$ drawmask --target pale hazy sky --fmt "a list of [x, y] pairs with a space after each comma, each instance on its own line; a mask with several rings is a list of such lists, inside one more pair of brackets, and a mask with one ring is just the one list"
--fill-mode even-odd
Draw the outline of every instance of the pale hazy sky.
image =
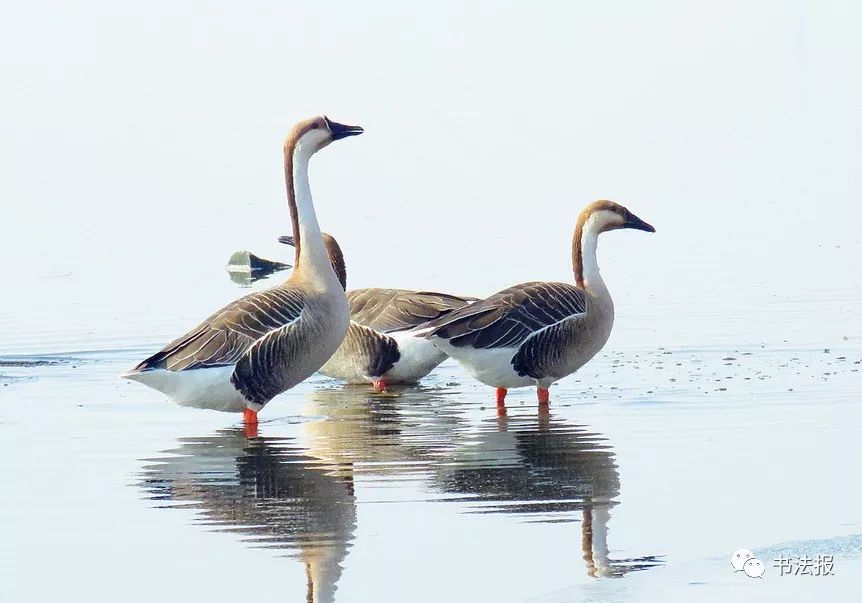
[[235, 3], [179, 2], [125, 3], [84, 1], [9, 4], [0, 23], [3, 93], [0, 195], [4, 208], [0, 265], [15, 293], [1, 312], [4, 324], [53, 324], [57, 302], [63, 302], [62, 321], [143, 321], [155, 324], [166, 311], [192, 322], [241, 292], [224, 285], [222, 266], [232, 251], [246, 247], [272, 257], [284, 252], [273, 239], [289, 230], [281, 170], [281, 139], [294, 121], [319, 113], [367, 128], [365, 135], [331, 145], [312, 161], [312, 186], [322, 227], [338, 236], [347, 255], [351, 286], [395, 285], [483, 295], [525, 279], [570, 279], [569, 240], [578, 211], [596, 197], [616, 199], [656, 226], [658, 233], [616, 232], [600, 240], [600, 263], [619, 310], [635, 316], [656, 300], [681, 300], [694, 308], [798, 292], [860, 289], [862, 116], [860, 5], [850, 2], [467, 3], [435, 2], [422, 14], [397, 2], [329, 3]]

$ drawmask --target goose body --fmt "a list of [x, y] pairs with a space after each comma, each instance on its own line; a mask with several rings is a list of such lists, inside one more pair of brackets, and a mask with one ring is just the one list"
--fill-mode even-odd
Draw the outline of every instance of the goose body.
[[256, 412], [275, 396], [293, 387], [315, 372], [329, 357], [345, 333], [349, 317], [346, 298], [324, 292], [307, 292], [288, 281], [282, 285], [246, 296], [221, 309], [193, 329], [138, 365], [125, 377], [159, 390], [180, 405], [231, 412], [243, 412], [247, 407]]
[[298, 123], [285, 141], [285, 170], [288, 200], [296, 244], [295, 270], [287, 281], [276, 287], [248, 295], [220, 309], [190, 331], [140, 363], [124, 376], [161, 391], [182, 405], [229, 411], [244, 411], [246, 423], [257, 423], [256, 413], [270, 400], [313, 374], [339, 346], [348, 328], [349, 310], [343, 289], [329, 262], [315, 214], [307, 174], [309, 158], [334, 140], [362, 133], [361, 128], [339, 124], [323, 116]]
[[433, 342], [462, 365], [474, 378], [488, 385], [505, 389], [532, 386], [547, 389], [552, 383], [574, 372], [589, 361], [606, 343], [613, 325], [614, 311], [612, 300], [609, 295], [591, 295], [571, 284], [559, 282], [529, 282], [510, 287], [478, 302], [434, 331]]
[[[351, 383], [373, 383], [379, 390], [390, 384], [408, 384], [418, 382], [447, 358], [446, 354], [415, 331], [427, 322], [468, 304], [470, 299], [441, 293], [395, 289], [370, 288], [350, 291], [347, 296], [351, 312], [351, 320], [347, 335], [339, 348], [320, 369], [321, 374]], [[379, 313], [366, 312], [372, 304]]]
[[515, 285], [430, 323], [422, 331], [427, 338], [462, 365], [478, 381], [497, 388], [497, 404], [503, 406], [507, 388], [537, 386], [540, 403], [547, 403], [549, 386], [576, 371], [600, 351], [610, 335], [614, 319], [613, 301], [599, 273], [596, 257], [597, 236], [607, 230], [630, 228], [654, 232], [653, 228], [616, 203], [597, 200], [580, 214], [573, 239], [573, 266], [576, 283], [550, 282], [531, 282]]
[[[319, 371], [323, 375], [355, 384], [370, 383], [378, 389], [385, 389], [386, 385], [416, 383], [447, 358], [446, 354], [416, 331], [430, 322], [467, 305], [476, 299], [436, 292], [383, 288], [365, 288], [350, 291], [346, 294], [350, 309], [350, 324], [343, 342]], [[334, 270], [346, 289], [346, 268], [340, 247], [332, 235], [322, 234]], [[279, 239], [282, 243], [293, 244], [292, 237], [284, 236]]]

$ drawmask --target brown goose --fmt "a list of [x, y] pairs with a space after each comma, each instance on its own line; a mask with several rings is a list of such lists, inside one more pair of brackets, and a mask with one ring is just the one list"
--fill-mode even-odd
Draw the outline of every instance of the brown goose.
[[[347, 292], [351, 318], [347, 335], [339, 348], [320, 370], [322, 374], [351, 383], [371, 383], [377, 391], [384, 391], [389, 384], [416, 383], [446, 359], [446, 355], [425, 338], [415, 334], [415, 330], [429, 322], [465, 306], [476, 299], [434, 292], [378, 288], [365, 288]], [[332, 266], [342, 285], [346, 290], [346, 270], [343, 254], [336, 240], [330, 234], [322, 233]], [[295, 244], [292, 236], [281, 236], [278, 241], [290, 245]]]
[[124, 376], [163, 392], [181, 405], [244, 413], [246, 424], [256, 424], [258, 411], [270, 400], [313, 374], [340, 345], [349, 324], [349, 310], [342, 286], [331, 267], [316, 218], [308, 178], [308, 164], [312, 155], [333, 141], [363, 133], [363, 128], [340, 124], [321, 116], [298, 123], [287, 137], [284, 146], [284, 161], [288, 202], [296, 244], [294, 271], [287, 281], [276, 287], [246, 296], [220, 309], [199, 325], [138, 365]]
[[479, 381], [497, 388], [497, 405], [502, 408], [508, 388], [536, 386], [540, 404], [548, 404], [550, 384], [578, 370], [603, 347], [611, 332], [614, 316], [613, 302], [600, 274], [596, 258], [598, 235], [605, 231], [626, 228], [655, 232], [654, 228], [618, 204], [602, 200], [588, 205], [579, 216], [572, 241], [572, 256], [575, 284], [556, 282], [532, 282], [516, 285], [447, 315], [429, 324], [423, 334], [460, 364]]

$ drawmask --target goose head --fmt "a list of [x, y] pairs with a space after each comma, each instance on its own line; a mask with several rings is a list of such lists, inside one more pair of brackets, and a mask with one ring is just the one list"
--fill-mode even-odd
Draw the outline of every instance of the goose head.
[[596, 261], [596, 251], [598, 235], [605, 231], [627, 228], [641, 230], [648, 232], [655, 232], [655, 228], [633, 214], [626, 208], [612, 201], [604, 200], [598, 200], [588, 205], [581, 213], [577, 222], [572, 242], [572, 261], [576, 284], [581, 287], [586, 287], [588, 282], [597, 287], [596, 291], [606, 290], [599, 274], [598, 265]]
[[595, 234], [607, 231], [626, 228], [655, 233], [655, 228], [629, 211], [626, 207], [609, 200], [599, 200], [588, 205], [581, 213], [578, 220], [578, 230]]
[[285, 149], [301, 149], [310, 155], [325, 147], [334, 141], [364, 133], [363, 127], [342, 124], [331, 120], [325, 116], [321, 115], [297, 123], [285, 139]]

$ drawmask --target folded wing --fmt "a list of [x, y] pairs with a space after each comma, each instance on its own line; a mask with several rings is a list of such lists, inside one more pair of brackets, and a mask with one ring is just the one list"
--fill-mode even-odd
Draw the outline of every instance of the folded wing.
[[438, 337], [446, 340], [455, 347], [471, 347], [477, 349], [512, 348], [521, 346], [527, 339], [561, 323], [584, 315], [586, 311], [586, 297], [584, 291], [575, 286], [567, 283], [543, 282], [532, 282], [516, 285], [440, 318], [429, 325], [432, 329], [426, 333], [426, 337]]
[[280, 287], [251, 294], [233, 302], [212, 315], [195, 328], [167, 345], [163, 349], [136, 366], [133, 371], [160, 369], [179, 371], [234, 365], [248, 352], [257, 341], [276, 331], [283, 329], [298, 319], [305, 305], [305, 299], [300, 290], [288, 287]]
[[350, 308], [352, 321], [384, 333], [409, 330], [446, 315], [475, 301], [475, 298], [455, 296], [443, 293], [397, 289], [370, 288], [350, 291], [347, 295]]

